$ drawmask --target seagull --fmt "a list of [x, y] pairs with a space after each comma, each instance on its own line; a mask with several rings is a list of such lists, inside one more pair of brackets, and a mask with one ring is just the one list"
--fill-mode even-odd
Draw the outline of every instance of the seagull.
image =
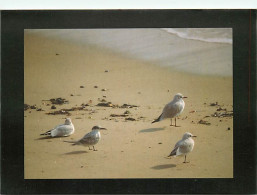
[[73, 123], [72, 123], [70, 118], [66, 118], [65, 121], [65, 123], [57, 126], [54, 128], [44, 133], [40, 134], [41, 135], [45, 135], [53, 137], [55, 137], [68, 136], [74, 133], [75, 129]]
[[153, 123], [158, 122], [167, 118], [171, 118], [171, 125], [169, 126], [173, 126], [172, 123], [172, 118], [175, 118], [175, 127], [177, 127], [176, 122], [176, 117], [180, 115], [184, 109], [185, 105], [183, 98], [188, 98], [179, 93], [177, 93], [174, 97], [172, 101], [167, 104], [164, 108], [161, 115], [156, 119], [151, 123]]
[[198, 137], [196, 136], [195, 136], [188, 132], [186, 132], [183, 136], [181, 140], [177, 142], [174, 148], [171, 152], [168, 157], [173, 156], [185, 155], [185, 159], [183, 163], [189, 163], [186, 160], [186, 155], [192, 151], [194, 147], [194, 139], [193, 141], [192, 137]]
[[99, 130], [108, 130], [105, 128], [100, 127], [102, 126], [94, 126], [92, 129], [92, 131], [86, 134], [84, 137], [77, 141], [65, 141], [63, 142], [74, 143], [71, 145], [77, 145], [88, 146], [91, 151], [90, 146], [93, 146], [93, 150], [96, 151], [98, 151], [94, 148], [94, 144], [95, 146], [99, 141], [101, 139], [101, 135]]

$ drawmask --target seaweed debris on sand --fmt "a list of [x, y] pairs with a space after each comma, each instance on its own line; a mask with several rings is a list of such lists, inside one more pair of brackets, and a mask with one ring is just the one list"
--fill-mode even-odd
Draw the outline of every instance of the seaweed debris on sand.
[[63, 98], [59, 97], [60, 98], [52, 98], [49, 100], [41, 100], [44, 101], [49, 101], [53, 104], [59, 104], [57, 105], [68, 104], [69, 102], [69, 101]]

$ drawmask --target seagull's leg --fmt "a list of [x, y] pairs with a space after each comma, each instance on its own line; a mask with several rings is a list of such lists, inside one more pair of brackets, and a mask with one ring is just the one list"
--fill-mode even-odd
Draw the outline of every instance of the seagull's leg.
[[186, 156], [185, 154], [185, 159], [183, 163], [186, 163]]
[[88, 146], [89, 150], [93, 150], [89, 147], [91, 146]]
[[171, 125], [169, 126], [172, 126], [172, 117], [171, 120]]
[[186, 160], [186, 156], [185, 154], [185, 159], [183, 163], [190, 163], [188, 162], [190, 161], [187, 162]]
[[175, 127], [177, 127], [176, 124], [176, 116], [175, 119]]
[[93, 150], [96, 151], [97, 151], [94, 147], [93, 145]]

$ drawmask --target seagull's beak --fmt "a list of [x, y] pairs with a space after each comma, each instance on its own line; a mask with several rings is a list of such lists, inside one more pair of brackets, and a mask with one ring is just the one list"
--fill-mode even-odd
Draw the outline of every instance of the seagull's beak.
[[196, 137], [198, 136], [192, 135], [192, 137]]
[[183, 96], [183, 98], [187, 98], [189, 97]]
[[105, 128], [100, 128], [100, 130], [108, 130]]

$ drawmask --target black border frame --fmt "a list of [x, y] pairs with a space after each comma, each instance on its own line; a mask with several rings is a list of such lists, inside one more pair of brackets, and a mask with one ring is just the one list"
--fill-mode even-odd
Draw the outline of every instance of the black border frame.
[[[1, 93], [1, 158], [1, 182], [2, 186], [1, 193], [5, 194], [50, 193], [70, 194], [79, 193], [89, 194], [98, 193], [104, 194], [108, 193], [124, 193], [128, 194], [143, 193], [155, 193], [159, 194], [176, 193], [199, 193], [204, 194], [209, 193], [252, 194], [256, 193], [256, 67], [256, 10], [76, 10], [44, 11], [40, 10], [26, 11], [14, 11], [1, 11], [1, 46], [2, 52]], [[24, 178], [24, 63], [24, 29], [75, 29], [78, 28], [233, 28], [233, 79], [234, 137], [234, 179], [202, 179], [198, 178], [194, 179], [86, 179], [30, 180]]]

